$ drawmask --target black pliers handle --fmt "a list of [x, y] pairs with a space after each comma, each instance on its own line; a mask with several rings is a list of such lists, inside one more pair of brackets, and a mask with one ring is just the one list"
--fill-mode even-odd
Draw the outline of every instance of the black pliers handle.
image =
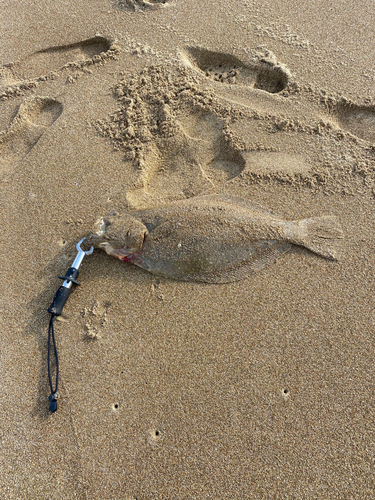
[[53, 300], [49, 308], [48, 307], [48, 312], [54, 316], [58, 316], [61, 315], [64, 306], [70, 295], [72, 286], [73, 283], [79, 285], [77, 278], [79, 273], [79, 269], [83, 260], [86, 255], [90, 255], [94, 250], [93, 245], [89, 251], [85, 251], [81, 249], [81, 245], [86, 238], [81, 239], [76, 246], [78, 253], [71, 267], [66, 272], [65, 276], [59, 276], [59, 278], [64, 280], [63, 284], [59, 287]]

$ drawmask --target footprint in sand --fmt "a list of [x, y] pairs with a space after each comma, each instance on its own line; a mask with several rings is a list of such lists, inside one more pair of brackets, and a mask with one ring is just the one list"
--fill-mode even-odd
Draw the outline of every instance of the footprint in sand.
[[0, 85], [4, 87], [15, 85], [21, 82], [44, 78], [45, 79], [51, 73], [61, 70], [66, 67], [79, 67], [94, 64], [98, 58], [99, 60], [114, 56], [118, 48], [112, 44], [105, 38], [101, 36], [95, 36], [95, 37], [72, 44], [50, 47], [33, 53], [18, 62], [7, 64], [0, 68]]
[[8, 129], [4, 132], [0, 132], [0, 172], [9, 171], [16, 162], [26, 156], [35, 145], [43, 134], [57, 119], [61, 114], [63, 109], [63, 105], [54, 99], [47, 97], [36, 96], [25, 99], [19, 108], [16, 115]]
[[339, 103], [332, 108], [331, 114], [334, 124], [340, 128], [349, 132], [353, 135], [370, 142], [375, 143], [375, 106], [361, 106], [348, 102], [343, 103]]
[[190, 197], [211, 189], [230, 179], [239, 175], [245, 167], [245, 161], [240, 152], [236, 150], [226, 136], [226, 130], [225, 121], [210, 111], [186, 111], [177, 113], [173, 117], [168, 106], [164, 106], [162, 112], [167, 120], [159, 122], [163, 130], [164, 125], [174, 132], [159, 136], [155, 135], [153, 141], [145, 153], [136, 189], [127, 193], [127, 201], [133, 206], [139, 208], [161, 200]]
[[269, 57], [260, 58], [257, 62], [245, 63], [238, 58], [230, 54], [212, 51], [197, 47], [187, 47], [181, 54], [182, 59], [189, 65], [209, 78], [218, 82], [225, 84], [234, 84], [262, 90], [271, 93], [278, 93], [285, 89], [288, 83], [289, 77], [288, 71]]
[[[290, 77], [288, 70], [277, 62], [276, 57], [269, 51], [265, 50], [263, 54], [259, 54], [258, 62], [245, 63], [233, 55], [209, 50], [197, 47], [188, 47], [180, 54], [183, 61], [212, 80], [225, 84], [229, 84], [263, 90], [269, 93], [279, 93], [287, 87]], [[375, 106], [360, 106], [350, 102], [339, 102], [328, 104], [330, 113], [329, 120], [335, 128], [345, 130], [360, 138], [375, 143]], [[317, 110], [317, 118], [320, 111]]]

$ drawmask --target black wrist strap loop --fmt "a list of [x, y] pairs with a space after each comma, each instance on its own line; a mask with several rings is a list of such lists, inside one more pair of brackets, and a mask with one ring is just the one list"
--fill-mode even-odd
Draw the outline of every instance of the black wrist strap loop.
[[[65, 276], [59, 276], [59, 278], [64, 280], [64, 282], [57, 291], [48, 311], [51, 315], [48, 332], [48, 376], [51, 393], [48, 398], [50, 402], [49, 410], [54, 413], [57, 409], [59, 370], [59, 363], [54, 331], [54, 320], [56, 316], [61, 316], [63, 308], [70, 295], [73, 284], [78, 285], [77, 279], [79, 274], [79, 269], [84, 257], [93, 253], [94, 249], [93, 245], [88, 251], [81, 250], [81, 245], [86, 238], [82, 238], [76, 246], [78, 253], [72, 265], [67, 271]], [[55, 367], [56, 373], [55, 388], [53, 388], [51, 369], [51, 338], [53, 344], [55, 359]]]
[[[55, 317], [52, 313], [49, 324], [48, 335], [48, 374], [49, 382], [51, 393], [48, 399], [49, 399], [50, 403], [49, 407], [49, 411], [54, 412], [57, 410], [58, 389], [59, 373], [59, 364], [57, 348], [55, 339], [54, 328], [54, 321]], [[53, 344], [55, 359], [56, 370], [55, 389], [53, 387], [51, 369], [51, 338]]]

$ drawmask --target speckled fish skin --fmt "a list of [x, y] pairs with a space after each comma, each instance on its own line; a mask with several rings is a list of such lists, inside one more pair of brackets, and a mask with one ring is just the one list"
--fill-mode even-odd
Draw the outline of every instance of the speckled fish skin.
[[339, 245], [343, 235], [339, 222], [335, 217], [327, 216], [297, 221], [283, 221], [262, 208], [241, 199], [229, 196], [211, 195], [188, 199], [153, 208], [101, 219], [101, 229], [92, 240], [94, 246], [104, 249], [107, 253], [127, 262], [132, 263], [154, 274], [183, 281], [198, 281], [212, 283], [225, 283], [242, 279], [274, 262], [278, 257], [292, 249], [293, 245], [301, 245], [326, 258], [334, 259], [338, 257]]

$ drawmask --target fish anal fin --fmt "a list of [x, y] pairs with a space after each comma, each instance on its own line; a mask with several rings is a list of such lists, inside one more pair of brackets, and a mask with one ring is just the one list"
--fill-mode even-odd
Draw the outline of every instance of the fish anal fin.
[[246, 278], [266, 268], [270, 265], [274, 264], [276, 260], [291, 249], [292, 245], [285, 243], [275, 242], [260, 251], [249, 260], [234, 267], [223, 268], [222, 270], [216, 272], [204, 273], [194, 276], [182, 276], [178, 278], [180, 279], [188, 281], [196, 281], [210, 283], [228, 283], [238, 281]]

